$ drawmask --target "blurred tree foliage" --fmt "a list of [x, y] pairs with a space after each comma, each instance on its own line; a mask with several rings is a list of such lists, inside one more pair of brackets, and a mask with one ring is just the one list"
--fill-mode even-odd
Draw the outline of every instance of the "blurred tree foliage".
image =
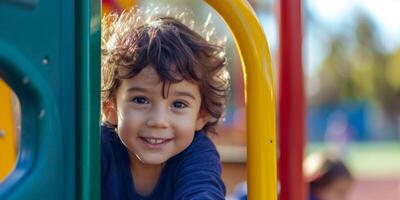
[[384, 112], [388, 120], [395, 124], [399, 122], [400, 118], [400, 48], [393, 52], [387, 52], [383, 50], [382, 44], [393, 42], [388, 40], [382, 40], [379, 35], [378, 30], [372, 20], [365, 14], [361, 12], [356, 19], [356, 25], [345, 31], [332, 34], [330, 43], [327, 47], [329, 52], [322, 62], [317, 75], [320, 85], [319, 90], [310, 100], [310, 104], [315, 106], [327, 104], [333, 104], [345, 101], [367, 101], [380, 107]]

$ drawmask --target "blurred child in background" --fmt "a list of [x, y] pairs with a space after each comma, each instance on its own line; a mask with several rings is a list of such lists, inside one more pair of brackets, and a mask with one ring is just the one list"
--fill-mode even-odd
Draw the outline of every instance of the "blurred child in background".
[[309, 186], [309, 200], [347, 200], [350, 192], [354, 183], [354, 178], [349, 170], [342, 161], [334, 156], [328, 154], [318, 153], [312, 153], [305, 159], [304, 164], [304, 172], [305, 178]]

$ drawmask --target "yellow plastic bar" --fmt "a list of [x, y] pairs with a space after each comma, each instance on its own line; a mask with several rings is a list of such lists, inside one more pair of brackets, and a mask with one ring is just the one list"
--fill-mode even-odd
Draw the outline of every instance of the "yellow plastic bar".
[[10, 88], [6, 85], [4, 81], [0, 79], [0, 102], [1, 100], [0, 107], [0, 182], [11, 172], [15, 165], [17, 152], [16, 148], [15, 137], [15, 130], [13, 114], [12, 99], [12, 94]]
[[245, 85], [246, 90], [245, 94], [247, 113], [247, 151], [248, 199], [253, 200], [277, 200], [277, 194], [276, 139], [276, 121], [274, 91], [273, 77], [271, 59], [267, 41], [261, 26], [257, 19], [255, 14], [251, 7], [246, 0], [206, 0], [206, 2], [218, 12], [228, 25], [237, 44], [243, 66]]

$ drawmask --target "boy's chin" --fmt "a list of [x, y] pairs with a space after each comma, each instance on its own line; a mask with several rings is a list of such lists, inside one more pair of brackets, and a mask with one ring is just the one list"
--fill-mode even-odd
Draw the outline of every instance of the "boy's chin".
[[144, 164], [151, 165], [160, 165], [165, 163], [168, 159], [169, 158], [165, 158], [149, 157], [142, 157], [141, 159], [140, 157], [140, 161]]

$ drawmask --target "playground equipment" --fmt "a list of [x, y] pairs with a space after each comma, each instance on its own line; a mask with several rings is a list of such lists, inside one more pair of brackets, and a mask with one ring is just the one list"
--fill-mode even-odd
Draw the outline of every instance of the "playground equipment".
[[99, 199], [99, 150], [100, 146], [99, 137], [99, 99], [100, 75], [99, 71], [100, 59], [100, 2], [94, 1], [60, 1], [45, 0], [41, 1], [5, 1], [0, 4], [0, 23], [3, 27], [0, 31], [0, 75], [16, 93], [21, 103], [22, 118], [21, 139], [16, 167], [13, 172], [0, 184], [0, 199]]
[[271, 59], [267, 43], [265, 36], [253, 10], [247, 2], [239, 0], [231, 1], [216, 1], [208, 0], [207, 2], [218, 12], [225, 21], [230, 29], [235, 39], [244, 69], [244, 76], [246, 92], [245, 94], [247, 113], [247, 150], [248, 154], [247, 158], [248, 176], [248, 199], [272, 200], [277, 199], [277, 192], [276, 181], [277, 183], [276, 169], [275, 108], [274, 91]]
[[12, 109], [13, 107], [12, 98], [12, 93], [8, 86], [0, 78], [0, 94], [2, 101], [0, 104], [0, 145], [1, 149], [0, 154], [0, 181], [2, 181], [5, 176], [13, 169], [16, 159], [17, 150], [16, 146], [15, 133], [16, 132], [15, 128], [14, 117]]
[[301, 0], [280, 0], [280, 37], [279, 60], [280, 64], [279, 95], [280, 97], [278, 102], [279, 108], [279, 150], [280, 154], [279, 163], [280, 196], [280, 200], [302, 200], [306, 198], [306, 187], [303, 176], [302, 165], [304, 155], [305, 135], [305, 107], [304, 86], [302, 66], [302, 27]]
[[[0, 199], [99, 199], [99, 152], [100, 144], [99, 139], [100, 67], [100, 1], [58, 1], [44, 0], [31, 3], [4, 3], [0, 5], [0, 24], [5, 28], [0, 30], [0, 74], [16, 93], [20, 99], [22, 111], [22, 136], [16, 168], [0, 186]], [[246, 92], [248, 139], [248, 154], [247, 158], [249, 195], [249, 199], [266, 200], [277, 200], [275, 103], [271, 59], [265, 35], [250, 5], [244, 0], [206, 0], [206, 2], [218, 12], [228, 25], [236, 41], [244, 68]], [[27, 32], [31, 34], [23, 36], [15, 33]]]

